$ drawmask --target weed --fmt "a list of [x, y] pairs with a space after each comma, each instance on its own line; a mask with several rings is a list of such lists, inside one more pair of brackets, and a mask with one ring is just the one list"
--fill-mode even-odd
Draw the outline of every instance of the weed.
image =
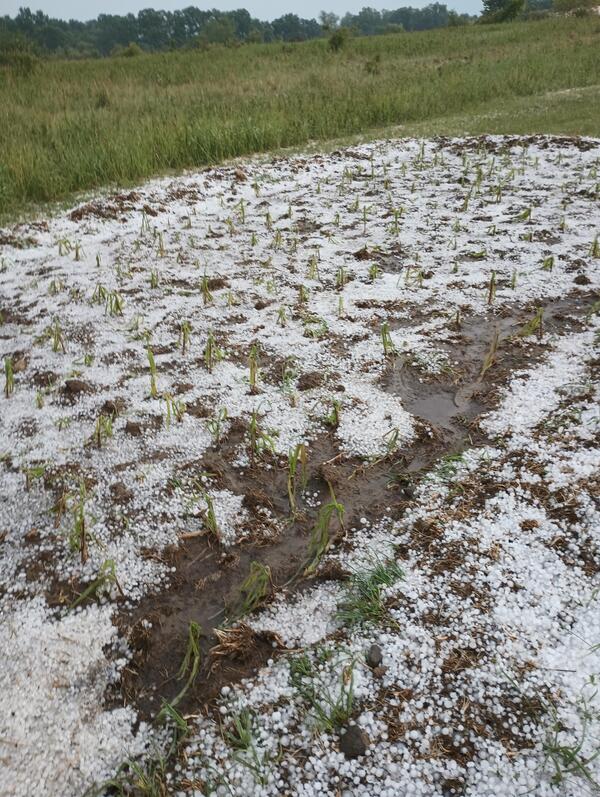
[[436, 478], [444, 482], [452, 481], [458, 471], [460, 464], [464, 461], [464, 457], [462, 453], [457, 453], [448, 455], [442, 458], [436, 468], [432, 471], [430, 476], [425, 478], [429, 479]]
[[332, 399], [332, 408], [329, 414], [326, 415], [324, 419], [325, 424], [334, 428], [336, 428], [339, 426], [340, 418], [340, 414], [341, 402], [337, 399]]
[[550, 256], [545, 257], [542, 264], [541, 268], [542, 270], [551, 272], [553, 270], [555, 259], [553, 255], [548, 255]]
[[[352, 716], [354, 709], [354, 660], [350, 660], [342, 665], [339, 680], [332, 686], [321, 671], [316, 669], [305, 654], [290, 662], [290, 677], [292, 684], [309, 707], [309, 713], [320, 731], [331, 733], [338, 730], [348, 723]], [[343, 663], [339, 661], [332, 661], [329, 667], [336, 667]]]
[[156, 380], [157, 370], [154, 355], [151, 347], [148, 345], [147, 352], [147, 357], [149, 365], [150, 375], [150, 394], [152, 398], [158, 398], [158, 392]]
[[93, 440], [99, 450], [105, 441], [112, 436], [113, 432], [112, 423], [112, 419], [108, 416], [104, 414], [100, 414], [97, 419], [93, 436]]
[[58, 318], [56, 318], [51, 329], [52, 345], [52, 350], [56, 353], [62, 350], [62, 353], [66, 353], [66, 348], [62, 331], [60, 323]]
[[275, 457], [275, 449], [274, 436], [262, 430], [259, 425], [257, 411], [253, 409], [248, 430], [248, 434], [250, 446], [250, 457], [253, 464], [256, 456], [263, 456], [265, 452], [269, 452]]
[[298, 471], [298, 465], [300, 465], [301, 482], [305, 487], [307, 476], [307, 446], [303, 443], [298, 443], [288, 454], [288, 470], [287, 485], [291, 516], [297, 515], [296, 494], [296, 486]]
[[87, 498], [87, 493], [84, 480], [81, 480], [78, 495], [75, 501], [72, 509], [73, 513], [73, 526], [69, 538], [70, 547], [72, 551], [79, 551], [82, 564], [86, 562], [88, 558], [87, 528], [85, 510], [85, 506]]
[[247, 614], [255, 610], [258, 606], [262, 604], [272, 591], [272, 580], [270, 567], [253, 560], [250, 565], [250, 572], [240, 587], [240, 598], [236, 607], [234, 616], [238, 618]]
[[226, 742], [238, 752], [233, 757], [235, 761], [247, 768], [252, 774], [255, 780], [259, 785], [266, 786], [268, 782], [268, 773], [266, 768], [270, 758], [265, 750], [260, 756], [255, 744], [253, 732], [254, 717], [249, 709], [244, 708], [234, 717], [232, 730], [225, 731], [223, 737]]
[[176, 709], [173, 704], [163, 700], [161, 710], [157, 716], [157, 720], [166, 719], [170, 720], [182, 737], [188, 736], [189, 728], [187, 721]]
[[201, 281], [201, 293], [203, 298], [203, 302], [205, 306], [213, 303], [213, 298], [212, 294], [210, 290], [209, 281], [206, 271]]
[[59, 279], [55, 279], [50, 282], [48, 291], [50, 295], [54, 296], [61, 292], [65, 287], [64, 283]]
[[179, 344], [181, 348], [182, 354], [184, 357], [189, 346], [191, 337], [191, 326], [189, 320], [183, 320], [180, 326], [179, 339]]
[[560, 785], [570, 776], [574, 775], [582, 778], [593, 788], [594, 792], [600, 791], [600, 784], [594, 778], [590, 769], [590, 764], [600, 756], [600, 749], [596, 749], [592, 755], [584, 757], [583, 750], [587, 735], [589, 722], [592, 716], [584, 703], [582, 708], [578, 706], [578, 712], [581, 718], [582, 726], [579, 738], [569, 744], [566, 740], [566, 729], [553, 706], [548, 707], [554, 719], [543, 743], [543, 750], [547, 760], [551, 761], [554, 769], [552, 780], [553, 785]]
[[28, 468], [24, 470], [25, 476], [25, 486], [27, 491], [29, 491], [34, 480], [43, 478], [46, 472], [46, 467], [45, 463], [40, 465], [35, 465]]
[[521, 328], [517, 334], [517, 337], [528, 337], [536, 333], [541, 340], [543, 332], [543, 308], [540, 307], [532, 318]]
[[303, 322], [304, 334], [305, 336], [316, 340], [320, 340], [324, 338], [328, 335], [329, 329], [327, 322], [322, 318], [316, 315], [309, 314], [304, 317]]
[[13, 367], [12, 358], [7, 356], [4, 360], [5, 386], [4, 391], [6, 398], [10, 397], [10, 396], [14, 391], [14, 372]]
[[320, 511], [316, 522], [311, 532], [311, 537], [309, 545], [308, 562], [303, 575], [308, 576], [314, 574], [319, 564], [322, 557], [328, 548], [330, 543], [330, 526], [333, 516], [337, 516], [339, 525], [343, 528], [344, 510], [344, 506], [332, 497], [332, 500], [323, 506]]
[[211, 533], [215, 536], [217, 540], [220, 539], [220, 533], [216, 516], [214, 509], [214, 506], [212, 498], [206, 491], [203, 495], [206, 504], [205, 519], [206, 524]]
[[370, 268], [369, 266], [368, 277], [370, 282], [374, 282], [376, 280], [380, 277], [382, 272], [380, 268], [375, 264], [371, 264]]
[[489, 349], [484, 360], [480, 374], [480, 379], [482, 379], [487, 372], [492, 366], [496, 359], [497, 352], [499, 345], [499, 330], [496, 329], [492, 338]]
[[253, 742], [252, 727], [252, 715], [248, 709], [243, 709], [233, 720], [233, 731], [227, 731], [225, 734], [225, 739], [233, 748], [241, 750], [249, 750]]
[[259, 347], [257, 343], [253, 343], [251, 347], [248, 360], [249, 370], [249, 381], [250, 387], [253, 392], [257, 391], [258, 378], [259, 374]]
[[298, 307], [302, 307], [308, 303], [309, 297], [309, 291], [304, 285], [300, 285], [298, 291]]
[[63, 256], [70, 253], [72, 250], [72, 245], [68, 239], [61, 239], [57, 241], [58, 245], [58, 252], [59, 256]]
[[164, 394], [163, 398], [164, 398], [166, 406], [166, 428], [170, 427], [172, 417], [176, 417], [177, 422], [182, 422], [186, 409], [185, 401], [175, 399], [169, 394]]
[[496, 288], [497, 284], [496, 277], [496, 271], [492, 270], [488, 288], [487, 301], [488, 305], [491, 305], [494, 301], [496, 294]]
[[310, 256], [308, 263], [308, 271], [307, 275], [309, 279], [314, 280], [319, 280], [320, 278], [318, 266], [318, 257], [314, 254]]
[[397, 355], [397, 350], [394, 344], [391, 336], [389, 327], [389, 323], [387, 321], [382, 324], [381, 331], [381, 338], [385, 357], [392, 358]]
[[94, 304], [100, 304], [105, 303], [108, 296], [108, 292], [105, 286], [98, 282], [92, 295], [91, 302]]
[[98, 572], [97, 578], [86, 588], [70, 606], [69, 608], [73, 609], [91, 597], [97, 597], [101, 589], [109, 585], [115, 585], [122, 596], [125, 596], [121, 588], [116, 573], [116, 566], [114, 560], [106, 560], [101, 566]]
[[383, 589], [392, 585], [403, 577], [403, 572], [395, 561], [378, 563], [371, 569], [364, 572], [357, 572], [350, 579], [345, 599], [338, 609], [337, 616], [343, 624], [351, 626], [362, 623], [381, 623], [387, 613], [382, 596]]
[[215, 364], [223, 359], [224, 353], [217, 345], [212, 330], [209, 330], [204, 351], [204, 359], [207, 370], [211, 373]]
[[[196, 679], [199, 671], [201, 661], [200, 638], [202, 633], [200, 625], [194, 621], [190, 621], [188, 631], [188, 635], [186, 649], [178, 674], [180, 680], [186, 678], [184, 686], [173, 700], [168, 704], [169, 708], [177, 706], [185, 695]], [[158, 717], [159, 719], [169, 715], [164, 705]]]
[[532, 217], [532, 208], [528, 207], [516, 216], [513, 220], [516, 222], [524, 222], [531, 223]]
[[223, 425], [228, 417], [227, 409], [223, 406], [214, 417], [206, 420], [206, 426], [213, 439], [213, 444], [218, 445], [220, 441]]
[[124, 301], [120, 293], [116, 291], [109, 291], [106, 297], [105, 308], [105, 315], [115, 316], [117, 315], [122, 316], [124, 308]]
[[396, 427], [391, 429], [383, 435], [383, 440], [385, 445], [386, 451], [386, 456], [389, 456], [395, 452], [397, 448], [400, 435], [400, 430]]

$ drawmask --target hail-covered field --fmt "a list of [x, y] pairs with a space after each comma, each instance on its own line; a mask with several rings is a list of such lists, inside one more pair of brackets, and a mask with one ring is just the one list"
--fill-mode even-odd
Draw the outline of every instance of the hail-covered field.
[[0, 417], [0, 786], [1, 795], [145, 794], [443, 796], [581, 795], [595, 792], [600, 781], [600, 388], [600, 141], [542, 138], [384, 141], [323, 155], [247, 163], [150, 183], [132, 192], [103, 196], [56, 218], [0, 230], [0, 354], [4, 364]]

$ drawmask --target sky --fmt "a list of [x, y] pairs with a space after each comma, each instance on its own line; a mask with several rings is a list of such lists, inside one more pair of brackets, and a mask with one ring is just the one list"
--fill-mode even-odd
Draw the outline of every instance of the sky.
[[[168, 10], [174, 10], [193, 5], [205, 9], [232, 10], [245, 7], [254, 17], [266, 20], [273, 19], [287, 13], [295, 13], [304, 18], [318, 17], [320, 10], [331, 11], [341, 15], [348, 11], [354, 13], [358, 12], [364, 5], [379, 9], [392, 9], [404, 6], [424, 7], [430, 0], [340, 0], [281, 0], [277, 4], [266, 0], [211, 0], [201, 3], [190, 0], [0, 0], [0, 16], [4, 15], [15, 16], [20, 6], [29, 7], [33, 11], [40, 10], [52, 17], [85, 20], [95, 18], [99, 13], [116, 14], [137, 13], [140, 9], [149, 8]], [[479, 0], [439, 0], [449, 7], [461, 12], [480, 13], [482, 4]]]

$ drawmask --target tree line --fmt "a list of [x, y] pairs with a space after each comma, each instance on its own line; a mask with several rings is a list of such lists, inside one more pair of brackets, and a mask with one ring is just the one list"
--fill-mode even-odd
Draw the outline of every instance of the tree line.
[[0, 49], [30, 49], [41, 55], [51, 54], [69, 57], [89, 57], [116, 54], [134, 54], [140, 50], [152, 52], [189, 47], [201, 47], [213, 44], [229, 44], [282, 41], [295, 42], [329, 36], [333, 31], [342, 29], [356, 35], [371, 35], [405, 31], [414, 31], [467, 23], [471, 18], [449, 10], [446, 5], [435, 2], [420, 9], [409, 7], [388, 11], [380, 11], [366, 7], [356, 14], [347, 13], [342, 17], [326, 12], [321, 13], [319, 20], [302, 18], [295, 14], [286, 14], [272, 21], [263, 21], [253, 17], [244, 9], [226, 12], [200, 9], [192, 6], [176, 11], [145, 9], [136, 14], [119, 15], [101, 14], [96, 18], [85, 22], [52, 18], [40, 11], [33, 12], [28, 8], [21, 8], [15, 17], [0, 17]]

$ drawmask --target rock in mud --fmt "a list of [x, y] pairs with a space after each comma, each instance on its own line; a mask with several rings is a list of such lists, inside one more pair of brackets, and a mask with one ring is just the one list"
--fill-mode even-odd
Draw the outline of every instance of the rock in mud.
[[376, 668], [381, 664], [383, 656], [382, 655], [382, 651], [379, 645], [375, 644], [372, 644], [369, 649], [366, 656], [366, 661], [368, 665], [372, 668]]
[[343, 731], [340, 740], [340, 749], [348, 759], [355, 759], [365, 754], [370, 742], [368, 735], [359, 726], [353, 725]]

